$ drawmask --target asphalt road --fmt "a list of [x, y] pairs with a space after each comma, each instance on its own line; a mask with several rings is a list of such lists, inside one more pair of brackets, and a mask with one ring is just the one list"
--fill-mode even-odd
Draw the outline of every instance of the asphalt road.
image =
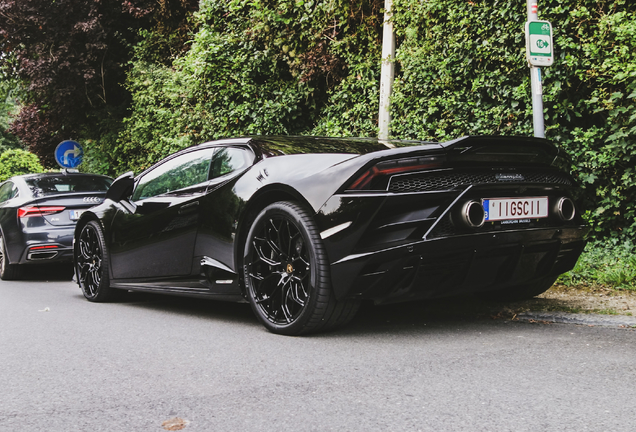
[[365, 307], [352, 325], [336, 333], [298, 338], [270, 335], [256, 321], [247, 305], [137, 294], [120, 303], [93, 304], [84, 300], [78, 288], [61, 274], [44, 274], [31, 281], [0, 282], [0, 431], [163, 431], [162, 422], [177, 417], [188, 421], [184, 431], [572, 431], [630, 431], [636, 429], [636, 331], [628, 329], [516, 322], [453, 314], [452, 303], [414, 304], [377, 308]]

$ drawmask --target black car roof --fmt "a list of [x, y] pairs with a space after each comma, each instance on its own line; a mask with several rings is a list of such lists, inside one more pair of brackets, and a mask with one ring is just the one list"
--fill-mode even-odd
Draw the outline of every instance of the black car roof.
[[412, 140], [382, 140], [375, 138], [347, 137], [346, 138], [334, 137], [294, 136], [252, 136], [248, 137], [222, 139], [201, 144], [191, 147], [196, 148], [223, 145], [254, 145], [271, 156], [278, 155], [306, 154], [317, 153], [334, 153], [365, 154], [397, 147], [407, 147], [428, 144], [431, 142]]

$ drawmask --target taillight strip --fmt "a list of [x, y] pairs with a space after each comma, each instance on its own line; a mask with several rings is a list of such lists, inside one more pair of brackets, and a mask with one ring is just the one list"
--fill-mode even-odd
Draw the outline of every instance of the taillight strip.
[[43, 216], [51, 214], [59, 213], [66, 208], [62, 206], [44, 206], [40, 207], [36, 206], [28, 206], [26, 207], [22, 207], [18, 209], [18, 217], [23, 218], [37, 216]]
[[30, 250], [34, 250], [49, 249], [56, 249], [60, 247], [56, 245], [45, 245], [43, 246], [35, 246], [30, 248]]
[[351, 190], [359, 190], [368, 189], [374, 178], [383, 175], [391, 175], [408, 172], [413, 172], [436, 168], [440, 167], [442, 163], [436, 162], [431, 163], [397, 166], [379, 168], [378, 166], [373, 166], [363, 173], [349, 188]]

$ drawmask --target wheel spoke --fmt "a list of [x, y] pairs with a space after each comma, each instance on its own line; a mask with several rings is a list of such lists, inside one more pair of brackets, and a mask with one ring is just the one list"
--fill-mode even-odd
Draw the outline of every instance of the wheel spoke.
[[[270, 247], [274, 253], [280, 256], [284, 255], [280, 243], [281, 239], [280, 234], [280, 229], [275, 226], [273, 219], [269, 219], [269, 225], [271, 226], [271, 230], [266, 228], [265, 231], [265, 236], [267, 243]], [[271, 237], [272, 232], [275, 233], [275, 239]]]
[[303, 286], [297, 280], [293, 280], [290, 284], [290, 287], [288, 297], [289, 298], [302, 307], [305, 305], [305, 299], [307, 298], [307, 294]]
[[293, 315], [289, 308], [288, 303], [289, 292], [288, 290], [288, 295], [285, 296], [284, 300], [281, 304], [281, 309], [283, 313], [283, 315], [287, 323], [293, 322], [292, 321]]
[[[263, 247], [257, 244], [257, 241], [263, 242], [269, 246], [269, 242], [265, 239], [255, 238], [253, 241], [253, 246], [258, 255], [258, 258], [265, 263], [270, 266], [277, 266], [281, 264], [281, 261], [277, 261], [272, 257], [268, 257], [266, 253], [263, 251]], [[272, 253], [269, 255], [274, 255], [275, 253], [272, 249]]]
[[87, 236], [83, 233], [81, 237], [80, 238], [79, 249], [81, 257], [85, 260], [91, 259], [90, 258], [90, 247], [86, 238]]
[[91, 272], [93, 281], [94, 281], [95, 286], [98, 286], [101, 279], [100, 274], [99, 268], [94, 267]]

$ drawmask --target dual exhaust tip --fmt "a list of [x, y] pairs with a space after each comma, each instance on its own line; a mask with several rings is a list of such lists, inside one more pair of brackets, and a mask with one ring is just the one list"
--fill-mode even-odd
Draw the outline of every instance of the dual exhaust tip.
[[[471, 200], [466, 202], [461, 206], [456, 218], [452, 218], [458, 221], [459, 225], [465, 228], [478, 228], [484, 225], [485, 221], [485, 212], [481, 202], [475, 200]], [[560, 197], [552, 207], [552, 213], [556, 215], [561, 221], [571, 221], [574, 217], [576, 213], [575, 205], [571, 199], [566, 197]]]

